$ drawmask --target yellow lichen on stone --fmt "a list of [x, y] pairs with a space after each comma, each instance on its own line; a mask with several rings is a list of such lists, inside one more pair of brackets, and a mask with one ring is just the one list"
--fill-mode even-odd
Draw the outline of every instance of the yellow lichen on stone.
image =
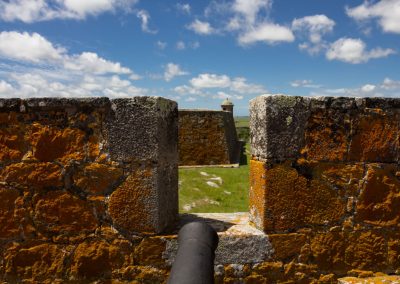
[[251, 215], [251, 220], [258, 228], [262, 229], [266, 227], [270, 227], [270, 224], [265, 224], [266, 220], [264, 216], [265, 204], [266, 189], [265, 172], [265, 163], [258, 161], [254, 160], [250, 160], [250, 170], [249, 179], [250, 183], [249, 200], [249, 204]]
[[296, 259], [299, 255], [303, 246], [304, 246], [307, 240], [305, 234], [298, 234], [294, 233], [292, 234], [278, 234], [268, 235], [269, 240], [272, 244], [274, 251], [273, 255], [274, 259], [282, 261], [287, 260], [292, 261], [290, 260]]
[[0, 180], [7, 183], [12, 184], [16, 184], [22, 186], [26, 186], [36, 188], [55, 187], [59, 187], [63, 185], [62, 180], [61, 168], [59, 165], [51, 163], [15, 163], [17, 164], [12, 164], [6, 167], [0, 171]]
[[88, 203], [74, 196], [67, 192], [59, 190], [61, 191], [50, 191], [43, 195], [36, 195], [33, 200], [35, 204], [34, 218], [37, 225], [40, 225], [41, 230], [46, 231], [60, 235], [66, 234], [73, 235], [78, 235], [87, 233], [95, 230], [98, 225], [98, 222], [95, 217], [92, 208], [88, 207]]
[[143, 169], [137, 169], [127, 177], [127, 179], [112, 193], [110, 197], [108, 210], [114, 224], [119, 228], [133, 232], [144, 232], [153, 233], [155, 230], [154, 217], [151, 211], [156, 205], [151, 203], [152, 198], [151, 197], [153, 182], [153, 171], [150, 167]]
[[111, 190], [111, 186], [117, 182], [119, 178], [121, 178], [123, 174], [123, 170], [122, 169], [102, 164], [94, 163], [89, 163], [83, 170], [83, 171], [78, 173], [73, 177], [75, 185], [79, 187], [88, 193], [93, 194], [106, 194], [107, 190]]

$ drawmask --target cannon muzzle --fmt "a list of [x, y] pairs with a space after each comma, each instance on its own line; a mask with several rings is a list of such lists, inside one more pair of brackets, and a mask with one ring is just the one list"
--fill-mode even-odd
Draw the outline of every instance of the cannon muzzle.
[[204, 223], [197, 222], [193, 222], [187, 224], [180, 229], [178, 236], [178, 250], [176, 258], [173, 264], [168, 282], [168, 284], [209, 284], [214, 283], [214, 266], [215, 250], [218, 245], [218, 236], [215, 230], [210, 226]]

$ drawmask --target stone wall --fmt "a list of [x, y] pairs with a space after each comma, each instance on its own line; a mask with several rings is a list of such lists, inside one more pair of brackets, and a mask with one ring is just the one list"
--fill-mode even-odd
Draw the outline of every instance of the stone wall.
[[224, 111], [200, 110], [179, 110], [179, 165], [207, 165], [230, 164], [238, 162], [238, 146], [234, 119], [232, 113]]
[[[250, 102], [251, 147], [252, 155], [250, 175], [250, 218], [257, 228], [267, 233], [274, 249], [273, 261], [267, 264], [269, 269], [286, 272], [290, 270], [296, 283], [308, 275], [324, 275], [333, 279], [339, 276], [360, 274], [372, 276], [375, 272], [400, 273], [400, 169], [399, 165], [400, 113], [400, 99], [366, 98], [312, 98], [277, 95], [258, 97]], [[271, 275], [267, 268], [265, 275]]]
[[18, 99], [0, 100], [0, 282], [17, 283], [25, 281], [37, 283], [63, 283], [68, 280], [77, 283], [106, 279], [127, 280], [161, 277], [152, 274], [152, 268], [147, 266], [152, 260], [146, 259], [146, 250], [151, 249], [151, 244], [143, 240], [145, 235], [159, 233], [173, 227], [178, 215], [177, 176], [177, 103], [165, 99], [154, 97], [138, 97], [131, 99], [36, 99], [22, 100]]

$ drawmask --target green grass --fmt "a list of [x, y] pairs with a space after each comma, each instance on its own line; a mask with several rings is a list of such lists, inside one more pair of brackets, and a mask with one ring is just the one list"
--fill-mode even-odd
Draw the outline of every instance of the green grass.
[[249, 127], [249, 117], [247, 116], [236, 116], [238, 117], [234, 117], [235, 125], [237, 127]]
[[[179, 169], [179, 207], [181, 213], [207, 213], [212, 212], [216, 213], [229, 212], [239, 212], [248, 211], [249, 169], [247, 156], [247, 165], [242, 165], [238, 168], [203, 168]], [[212, 187], [210, 182], [213, 183], [219, 187]]]

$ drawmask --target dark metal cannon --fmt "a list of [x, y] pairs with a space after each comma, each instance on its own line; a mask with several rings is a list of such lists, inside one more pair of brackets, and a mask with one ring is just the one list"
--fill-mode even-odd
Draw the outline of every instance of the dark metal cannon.
[[169, 279], [168, 280], [168, 284], [205, 284], [214, 283], [214, 266], [215, 250], [218, 245], [218, 236], [215, 230], [210, 226], [204, 223], [197, 222], [193, 222], [187, 224], [180, 229], [178, 236], [178, 243], [179, 245], [177, 255], [172, 267]]

